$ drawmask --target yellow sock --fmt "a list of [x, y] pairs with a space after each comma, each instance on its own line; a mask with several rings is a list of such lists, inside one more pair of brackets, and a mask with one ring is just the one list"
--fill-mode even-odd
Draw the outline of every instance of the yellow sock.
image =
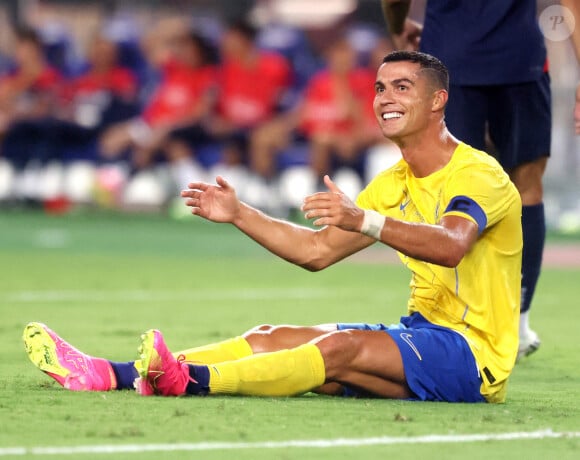
[[253, 351], [249, 344], [244, 338], [240, 336], [220, 342], [204, 346], [189, 349], [179, 352], [174, 353], [174, 356], [184, 355], [187, 363], [213, 364], [228, 361], [236, 360], [253, 355]]
[[210, 377], [210, 394], [237, 394], [259, 396], [290, 396], [304, 393], [322, 385], [325, 380], [325, 368], [323, 359], [319, 349], [313, 344], [305, 344], [294, 349], [258, 354], [238, 360], [209, 365]]
[[[204, 346], [189, 349], [174, 353], [174, 356], [184, 355], [186, 362], [202, 364], [213, 364], [228, 361], [233, 361], [253, 355], [253, 351], [249, 344], [244, 338], [240, 336], [220, 342]], [[141, 364], [140, 360], [136, 360], [134, 364], [135, 368], [139, 371]]]

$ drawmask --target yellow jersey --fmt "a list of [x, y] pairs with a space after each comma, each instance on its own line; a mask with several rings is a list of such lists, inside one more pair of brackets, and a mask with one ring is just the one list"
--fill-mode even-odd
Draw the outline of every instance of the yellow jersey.
[[447, 165], [427, 177], [416, 178], [404, 160], [378, 175], [357, 197], [357, 205], [364, 209], [374, 210], [389, 217], [409, 222], [437, 225], [443, 216], [456, 215], [470, 220], [478, 225], [479, 238], [455, 269], [445, 267], [412, 258], [398, 252], [402, 261], [412, 272], [410, 298], [408, 302], [409, 314], [417, 311], [431, 323], [457, 331], [466, 339], [475, 357], [482, 379], [481, 393], [488, 402], [504, 402], [508, 378], [514, 366], [517, 352], [521, 277], [522, 236], [521, 223], [521, 200], [517, 190], [497, 161], [490, 156], [460, 142]]

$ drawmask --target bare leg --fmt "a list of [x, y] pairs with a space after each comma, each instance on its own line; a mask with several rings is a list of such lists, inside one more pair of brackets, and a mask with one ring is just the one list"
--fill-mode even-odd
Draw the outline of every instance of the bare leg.
[[523, 206], [531, 206], [541, 203], [543, 199], [543, 188], [542, 179], [547, 163], [548, 157], [543, 157], [534, 161], [520, 165], [511, 170], [509, 174], [511, 179], [514, 183], [520, 194]]
[[[309, 342], [332, 331], [336, 331], [336, 324], [327, 324], [311, 327], [287, 326], [277, 326], [265, 325], [259, 326], [249, 331], [243, 336], [248, 342], [255, 353], [260, 353], [278, 351], [284, 349], [294, 348], [298, 346]], [[343, 385], [336, 383], [328, 383], [313, 391], [321, 394], [334, 395], [341, 395], [343, 392]]]
[[285, 119], [278, 119], [261, 126], [253, 131], [250, 140], [249, 158], [252, 171], [264, 178], [268, 179], [273, 177], [275, 173], [275, 159], [277, 153], [288, 145], [290, 141], [289, 136], [289, 129]]
[[381, 331], [342, 330], [333, 332], [312, 341], [320, 349], [324, 360], [326, 372], [326, 381], [350, 386], [380, 397], [401, 399], [411, 397], [411, 392], [406, 382], [404, 369], [401, 355], [397, 345], [389, 335]]
[[529, 312], [538, 280], [540, 275], [545, 237], [545, 217], [543, 203], [543, 188], [542, 179], [547, 163], [547, 157], [543, 157], [534, 161], [520, 165], [510, 171], [510, 177], [516, 186], [521, 196], [523, 208], [522, 213], [523, 247], [522, 260], [522, 282], [519, 331], [520, 341], [518, 353], [518, 359], [531, 353], [538, 349], [540, 342], [538, 336], [529, 326]]
[[315, 390], [320, 393], [336, 395], [342, 393], [343, 385], [347, 385], [367, 393], [382, 397], [395, 398], [406, 398], [412, 395], [406, 383], [402, 360], [398, 347], [389, 335], [383, 332], [351, 330], [337, 331], [335, 323], [311, 327], [283, 326], [262, 325], [248, 331], [244, 336], [256, 354], [294, 348], [309, 342], [315, 344], [321, 351], [326, 366], [326, 384]]
[[310, 141], [311, 144], [310, 149], [310, 165], [317, 178], [321, 178], [330, 172], [331, 160], [331, 149], [329, 140], [321, 136], [313, 137]]
[[244, 334], [243, 336], [249, 344], [254, 353], [262, 353], [294, 348], [309, 342], [316, 338], [324, 335], [337, 329], [336, 324], [326, 324], [310, 327], [306, 327], [285, 325], [281, 326], [262, 325], [252, 329]]

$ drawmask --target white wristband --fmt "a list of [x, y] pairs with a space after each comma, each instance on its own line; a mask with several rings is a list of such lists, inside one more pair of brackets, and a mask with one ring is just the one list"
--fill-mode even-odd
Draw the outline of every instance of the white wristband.
[[360, 232], [363, 234], [373, 238], [377, 240], [381, 240], [381, 235], [385, 222], [385, 216], [384, 216], [376, 211], [370, 210], [364, 210], [364, 217], [361, 228]]

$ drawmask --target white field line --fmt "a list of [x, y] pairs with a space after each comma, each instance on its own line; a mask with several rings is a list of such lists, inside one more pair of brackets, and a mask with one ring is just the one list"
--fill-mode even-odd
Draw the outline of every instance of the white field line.
[[[278, 299], [293, 300], [332, 299], [344, 299], [346, 295], [352, 294], [352, 290], [348, 288], [343, 289], [318, 287], [312, 288], [291, 288], [261, 287], [259, 288], [241, 288], [237, 289], [207, 288], [182, 290], [178, 289], [172, 290], [67, 290], [25, 290], [0, 293], [0, 303], [9, 304], [81, 302], [85, 303], [136, 302], [219, 301], [237, 300], [241, 301], [280, 300]], [[378, 292], [373, 295], [365, 295], [366, 300], [384, 302], [388, 300], [388, 293]]]
[[57, 447], [24, 447], [0, 448], [0, 456], [47, 455], [111, 454], [129, 453], [192, 451], [202, 451], [256, 449], [320, 448], [356, 447], [413, 444], [471, 443], [477, 442], [556, 439], [580, 438], [580, 432], [554, 432], [550, 429], [541, 431], [483, 434], [443, 435], [432, 435], [400, 437], [344, 438], [330, 439], [246, 442], [210, 442], [166, 444], [89, 445], [85, 446]]
[[0, 293], [0, 302], [6, 303], [69, 302], [97, 303], [118, 301], [127, 302], [149, 302], [191, 300], [207, 301], [234, 300], [268, 300], [284, 298], [284, 299], [297, 300], [319, 298], [339, 298], [344, 296], [344, 292], [339, 289], [321, 288], [274, 288], [263, 287], [257, 288], [223, 289], [219, 288], [211, 289], [179, 290], [105, 290], [27, 290]]

